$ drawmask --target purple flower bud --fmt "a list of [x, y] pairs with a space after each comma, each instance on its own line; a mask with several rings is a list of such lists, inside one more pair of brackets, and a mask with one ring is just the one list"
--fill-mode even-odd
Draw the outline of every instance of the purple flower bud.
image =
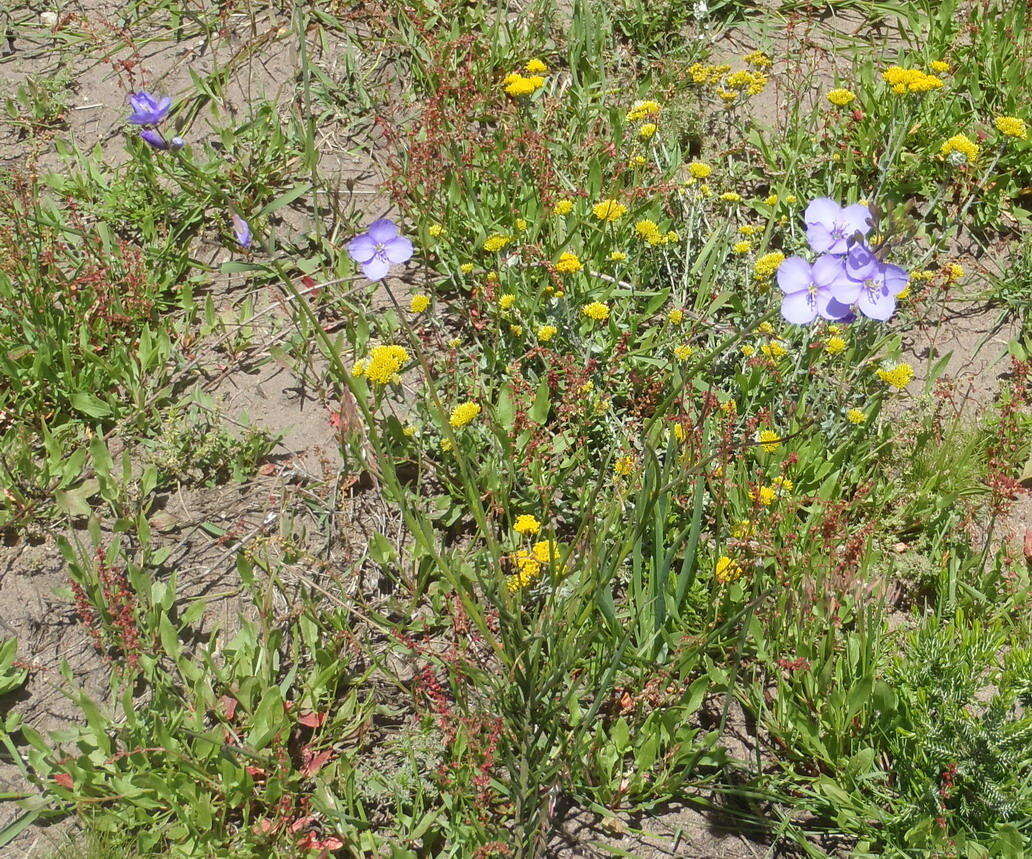
[[182, 149], [185, 145], [185, 141], [182, 137], [178, 136], [174, 136], [170, 141], [169, 148], [174, 151], [178, 151]]
[[252, 234], [248, 222], [235, 213], [231, 213], [231, 219], [233, 224], [234, 234], [239, 245], [244, 248], [249, 248], [252, 242]]
[[148, 144], [155, 149], [164, 151], [168, 149], [169, 145], [161, 134], [155, 129], [142, 129], [139, 136]]

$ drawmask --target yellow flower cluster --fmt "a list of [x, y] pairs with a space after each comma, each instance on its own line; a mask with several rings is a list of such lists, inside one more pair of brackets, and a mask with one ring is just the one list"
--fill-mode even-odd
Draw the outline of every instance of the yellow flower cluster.
[[411, 312], [418, 314], [424, 312], [430, 306], [430, 297], [427, 295], [418, 293], [411, 296], [409, 307]]
[[771, 341], [762, 345], [760, 350], [763, 355], [773, 360], [777, 360], [786, 355], [788, 351], [786, 347], [776, 340]]
[[952, 161], [967, 162], [975, 162], [981, 148], [964, 134], [958, 134], [945, 141], [940, 148], [940, 154]]
[[576, 255], [570, 252], [563, 252], [559, 257], [555, 265], [556, 270], [562, 273], [575, 273], [583, 268], [581, 261]]
[[884, 382], [892, 388], [896, 390], [904, 390], [914, 377], [914, 368], [909, 364], [904, 362], [888, 368], [882, 368], [877, 371], [877, 376]]
[[744, 92], [753, 97], [763, 91], [769, 82], [768, 76], [757, 69], [768, 67], [770, 59], [763, 53], [758, 51], [747, 55], [746, 60], [756, 70], [731, 71], [731, 66], [724, 64], [704, 64], [696, 63], [689, 66], [688, 73], [693, 83], [712, 86], [719, 98], [728, 103], [735, 102]]
[[481, 411], [481, 406], [473, 401], [468, 401], [456, 406], [453, 410], [450, 416], [449, 423], [454, 428], [460, 428], [468, 424], [478, 417]]
[[506, 93], [512, 96], [523, 96], [531, 94], [544, 85], [546, 79], [539, 75], [525, 76], [516, 72], [508, 74], [503, 81]]
[[838, 335], [834, 335], [825, 340], [824, 351], [830, 355], [837, 355], [844, 351], [847, 347], [845, 339]]
[[826, 97], [829, 102], [836, 106], [843, 107], [855, 100], [855, 94], [846, 89], [841, 88], [837, 88], [828, 92]]
[[635, 102], [626, 114], [626, 118], [628, 122], [635, 122], [658, 115], [661, 110], [661, 104], [654, 100], [644, 100]]
[[538, 328], [536, 334], [537, 337], [540, 342], [548, 342], [553, 339], [558, 330], [554, 325], [543, 325]]
[[781, 438], [777, 432], [765, 428], [757, 433], [756, 439], [765, 452], [772, 452], [781, 447]]
[[698, 179], [704, 179], [708, 177], [712, 174], [713, 168], [709, 165], [703, 162], [694, 161], [688, 165], [688, 171], [693, 178]]
[[753, 96], [758, 94], [764, 90], [768, 82], [768, 77], [763, 73], [756, 71], [743, 70], [730, 73], [724, 79], [725, 89], [731, 91], [744, 91]]
[[855, 425], [859, 425], [865, 423], [867, 419], [867, 415], [859, 409], [855, 408], [851, 408], [846, 413], [846, 417], [849, 422]]
[[736, 192], [726, 192], [720, 195], [720, 199], [727, 202], [741, 202], [743, 198], [741, 195]]
[[951, 68], [950, 64], [948, 62], [940, 60], [930, 62], [929, 67], [931, 71], [937, 74], [941, 74], [950, 72]]
[[741, 254], [748, 253], [751, 249], [751, 242], [744, 240], [736, 242], [732, 246], [732, 251], [737, 254]]
[[499, 296], [499, 307], [503, 310], [508, 310], [516, 303], [516, 295], [511, 293], [507, 293]]
[[622, 251], [614, 251], [609, 254], [608, 260], [617, 262], [624, 261], [628, 259], [628, 254]]
[[525, 65], [524, 70], [530, 74], [525, 76], [519, 72], [512, 72], [504, 78], [503, 85], [507, 94], [516, 97], [530, 95], [545, 84], [544, 74], [548, 73], [548, 67], [538, 59], [533, 59]]
[[995, 118], [994, 122], [995, 126], [1000, 133], [1006, 136], [1017, 138], [1023, 140], [1027, 138], [1027, 127], [1025, 121], [1017, 117], [1007, 116], [1000, 116]]
[[682, 323], [684, 319], [684, 311], [679, 308], [674, 308], [669, 311], [667, 315], [668, 321], [674, 325], [678, 325]]
[[609, 198], [595, 204], [592, 209], [594, 216], [601, 221], [610, 222], [616, 221], [627, 212], [627, 207], [619, 201]]
[[678, 240], [679, 236], [677, 232], [671, 230], [663, 233], [655, 222], [650, 219], [642, 219], [635, 223], [635, 232], [650, 245], [661, 245]]
[[521, 514], [517, 519], [513, 527], [514, 531], [521, 535], [536, 534], [540, 532], [541, 528], [541, 523], [533, 515], [527, 514]]
[[727, 556], [721, 556], [717, 561], [715, 567], [715, 577], [718, 582], [725, 583], [738, 579], [743, 575], [743, 570], [740, 564], [736, 561]]
[[574, 207], [573, 201], [565, 198], [555, 202], [553, 206], [553, 214], [560, 216], [564, 216], [570, 213]]
[[908, 69], [897, 66], [891, 66], [882, 73], [883, 80], [890, 85], [893, 91], [898, 94], [913, 93], [925, 93], [943, 86], [942, 80], [917, 69]]
[[636, 464], [635, 458], [629, 454], [616, 459], [613, 466], [614, 474], [619, 477], [625, 477], [630, 475], [633, 471]]
[[509, 236], [501, 234], [493, 234], [486, 239], [483, 245], [484, 250], [493, 253], [498, 251], [505, 247], [511, 240]]
[[752, 501], [763, 506], [769, 506], [777, 499], [777, 490], [771, 486], [761, 486], [751, 490], [749, 496]]
[[689, 359], [693, 353], [693, 349], [690, 345], [682, 344], [683, 345], [676, 346], [673, 351], [676, 358], [681, 361], [684, 361]]
[[[638, 131], [638, 135], [640, 139], [645, 140], [649, 139], [655, 135], [659, 127], [654, 123], [649, 122], [641, 125]], [[643, 164], [645, 159], [642, 159]]]
[[437, 237], [441, 236], [445, 232], [444, 227], [440, 224], [434, 223], [429, 226], [427, 230], [428, 234], [432, 237]]
[[755, 261], [753, 268], [755, 280], [766, 280], [772, 277], [776, 272], [778, 268], [785, 259], [785, 255], [780, 250], [763, 255]]
[[602, 321], [607, 320], [610, 314], [610, 310], [607, 304], [595, 301], [587, 304], [582, 308], [582, 312], [590, 318], [596, 321]]
[[697, 84], [715, 84], [721, 81], [724, 75], [730, 72], [732, 66], [724, 64], [712, 65], [696, 63], [688, 67], [688, 72], [691, 77], [693, 82]]
[[507, 589], [512, 593], [516, 592], [532, 583], [535, 579], [539, 577], [543, 566], [558, 561], [559, 557], [557, 544], [553, 541], [546, 540], [535, 543], [530, 551], [521, 549], [514, 553], [511, 559], [517, 572], [507, 577], [506, 582]]
[[409, 354], [405, 348], [395, 345], [378, 345], [371, 349], [368, 358], [356, 362], [352, 369], [353, 376], [365, 376], [371, 381], [377, 384], [386, 385], [400, 381], [399, 370], [409, 359]]

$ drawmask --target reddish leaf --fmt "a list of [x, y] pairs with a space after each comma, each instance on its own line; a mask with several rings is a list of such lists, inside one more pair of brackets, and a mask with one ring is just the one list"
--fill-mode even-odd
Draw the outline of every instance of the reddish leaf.
[[317, 754], [313, 754], [310, 748], [306, 747], [302, 752], [304, 763], [300, 771], [303, 776], [309, 777], [315, 774], [332, 758], [333, 754], [332, 750], [326, 750]]
[[321, 727], [325, 723], [327, 716], [326, 712], [321, 714], [313, 712], [309, 712], [299, 716], [298, 720], [300, 724], [304, 725], [313, 729]]
[[232, 720], [234, 717], [236, 709], [238, 705], [238, 701], [230, 696], [224, 695], [220, 699], [220, 703], [222, 706], [224, 717], [228, 720]]
[[73, 780], [71, 775], [67, 773], [56, 773], [53, 778], [54, 782], [63, 787], [70, 790], [73, 788]]

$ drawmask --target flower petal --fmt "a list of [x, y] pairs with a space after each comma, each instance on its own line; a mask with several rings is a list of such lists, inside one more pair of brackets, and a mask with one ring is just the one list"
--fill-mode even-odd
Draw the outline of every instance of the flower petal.
[[784, 293], [794, 293], [806, 290], [811, 282], [811, 267], [804, 259], [798, 256], [791, 256], [780, 263], [776, 274], [778, 285]]
[[362, 233], [352, 239], [348, 246], [348, 252], [350, 256], [355, 262], [364, 263], [372, 259], [376, 253], [376, 244], [368, 233]]
[[831, 296], [839, 302], [845, 305], [852, 305], [857, 301], [863, 289], [862, 285], [858, 282], [846, 278], [842, 278], [829, 285], [828, 290]]
[[857, 302], [858, 309], [867, 317], [880, 321], [886, 321], [892, 317], [896, 307], [896, 297], [889, 290], [883, 287], [875, 289], [864, 289]]
[[866, 236], [872, 228], [872, 217], [869, 207], [859, 204], [853, 204], [843, 208], [838, 221], [849, 229], [850, 236], [857, 231]]
[[909, 274], [905, 270], [898, 266], [890, 264], [885, 264], [883, 272], [885, 286], [891, 295], [896, 296], [905, 289], [909, 281]]
[[807, 240], [812, 250], [818, 253], [823, 253], [831, 251], [836, 242], [829, 229], [822, 224], [813, 224], [807, 226]]
[[857, 281], [863, 281], [871, 277], [875, 276], [881, 266], [880, 262], [873, 252], [864, 243], [857, 243], [850, 248], [844, 259], [845, 272], [848, 277]]
[[840, 302], [834, 298], [823, 309], [822, 317], [826, 313], [825, 318], [831, 321], [848, 322], [854, 321], [855, 317], [850, 306]]
[[845, 278], [842, 258], [826, 254], [817, 258], [812, 266], [813, 281], [819, 286], [826, 287]]
[[823, 197], [812, 200], [807, 207], [804, 214], [804, 222], [808, 225], [821, 224], [830, 230], [842, 211], [840, 205], [830, 198]]
[[368, 227], [367, 232], [376, 244], [386, 244], [396, 237], [399, 233], [397, 226], [389, 219], [380, 219], [375, 221]]
[[377, 281], [385, 277], [389, 269], [389, 263], [384, 254], [377, 254], [370, 260], [361, 264], [361, 267], [366, 277], [372, 281]]
[[399, 235], [385, 244], [384, 251], [388, 260], [392, 263], [397, 264], [406, 262], [413, 256], [413, 243], [407, 238]]
[[808, 292], [797, 292], [783, 296], [781, 307], [781, 313], [784, 319], [790, 323], [803, 325], [813, 322], [817, 315], [816, 304], [811, 298]]

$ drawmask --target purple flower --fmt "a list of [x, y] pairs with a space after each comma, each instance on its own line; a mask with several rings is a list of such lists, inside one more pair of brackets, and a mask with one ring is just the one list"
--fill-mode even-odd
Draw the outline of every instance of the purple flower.
[[410, 240], [400, 235], [397, 227], [390, 219], [379, 219], [371, 224], [365, 232], [356, 236], [348, 245], [348, 252], [352, 259], [359, 264], [366, 277], [373, 281], [377, 281], [385, 277], [391, 264], [400, 264], [410, 259], [413, 253], [413, 246]]
[[133, 110], [128, 119], [129, 123], [137, 125], [148, 125], [155, 126], [159, 124], [167, 117], [172, 105], [172, 99], [168, 96], [156, 97], [145, 91], [141, 91], [129, 96], [129, 103]]
[[[897, 296], [908, 284], [908, 273], [898, 266], [882, 262], [869, 249], [858, 245], [846, 256], [844, 264], [845, 278], [836, 282], [830, 289], [837, 302], [846, 305], [855, 305], [867, 317], [880, 321], [887, 321], [895, 313]], [[851, 262], [850, 258], [858, 247], [855, 259]]]
[[819, 253], [845, 254], [857, 233], [865, 237], [872, 227], [870, 210], [865, 206], [857, 204], [842, 207], [829, 198], [818, 198], [811, 201], [804, 214], [804, 220], [807, 226], [807, 238], [812, 250]]
[[231, 213], [231, 217], [235, 237], [239, 245], [245, 249], [249, 248], [252, 242], [252, 234], [248, 222], [244, 219], [235, 213]]
[[811, 265], [799, 256], [789, 257], [782, 262], [777, 271], [778, 284], [783, 293], [781, 312], [786, 321], [795, 324], [809, 324], [818, 316], [828, 320], [839, 320], [849, 315], [849, 307], [836, 299], [833, 290], [841, 283], [847, 280], [842, 259], [831, 255], [822, 255]]

